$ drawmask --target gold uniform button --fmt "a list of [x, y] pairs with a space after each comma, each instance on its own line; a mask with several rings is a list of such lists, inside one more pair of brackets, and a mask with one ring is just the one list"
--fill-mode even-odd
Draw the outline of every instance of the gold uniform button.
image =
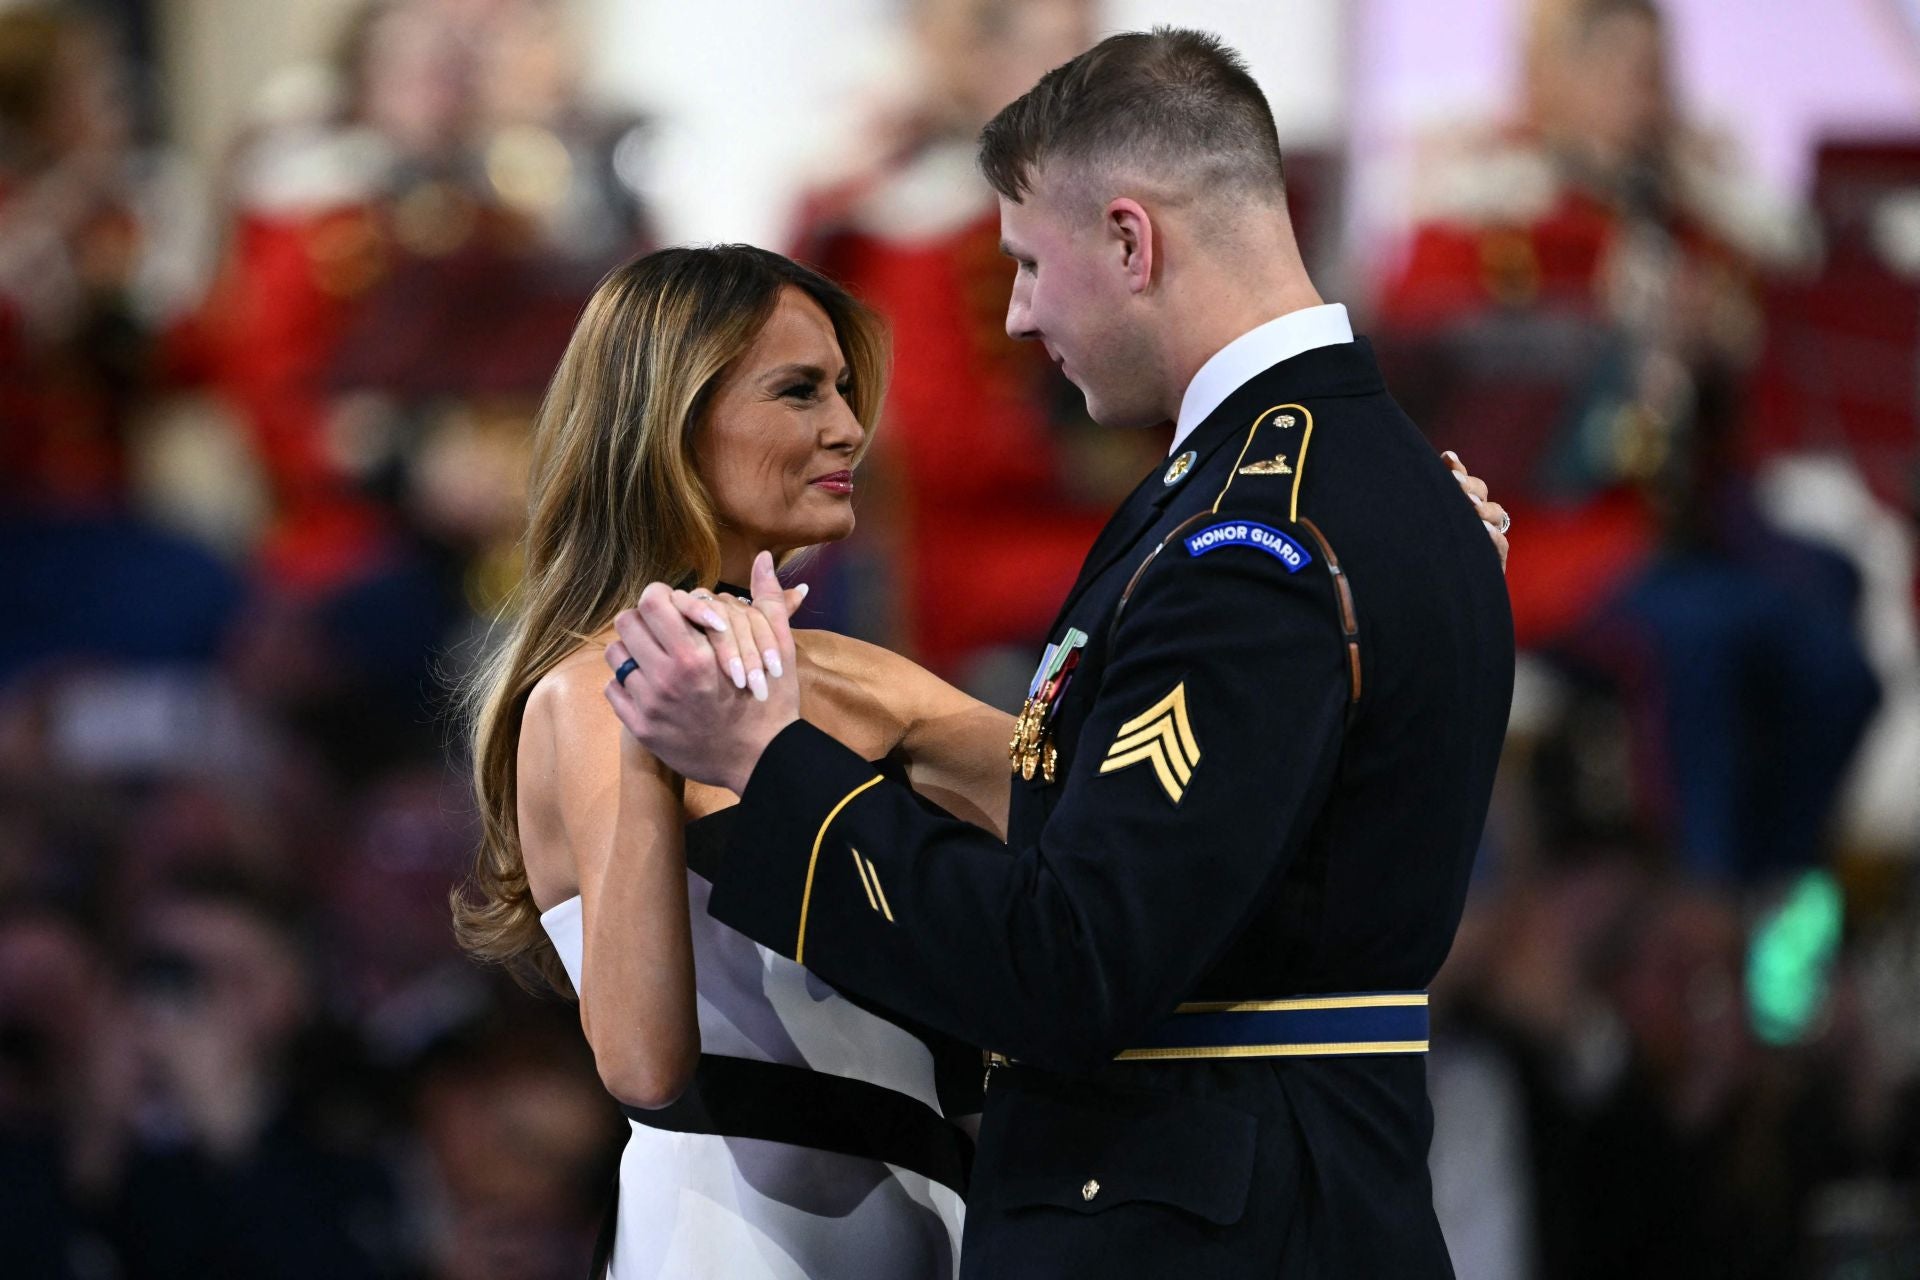
[[1100, 1185], [1097, 1180], [1089, 1180], [1081, 1187], [1082, 1200], [1089, 1201], [1093, 1200], [1100, 1190]]

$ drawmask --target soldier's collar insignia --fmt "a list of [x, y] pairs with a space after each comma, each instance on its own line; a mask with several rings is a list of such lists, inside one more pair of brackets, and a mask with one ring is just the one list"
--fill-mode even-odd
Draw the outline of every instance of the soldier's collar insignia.
[[1197, 458], [1196, 451], [1189, 449], [1176, 456], [1171, 462], [1163, 475], [1163, 485], [1170, 486], [1179, 482], [1189, 473]]

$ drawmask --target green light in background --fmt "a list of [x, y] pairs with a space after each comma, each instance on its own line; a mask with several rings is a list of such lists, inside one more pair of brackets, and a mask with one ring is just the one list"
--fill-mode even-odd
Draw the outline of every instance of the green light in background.
[[1844, 902], [1836, 879], [1826, 871], [1809, 871], [1794, 884], [1777, 908], [1755, 926], [1748, 953], [1747, 986], [1750, 1013], [1755, 1033], [1765, 1043], [1781, 1046], [1797, 1043], [1806, 1036], [1825, 1002], [1830, 968], [1839, 948]]

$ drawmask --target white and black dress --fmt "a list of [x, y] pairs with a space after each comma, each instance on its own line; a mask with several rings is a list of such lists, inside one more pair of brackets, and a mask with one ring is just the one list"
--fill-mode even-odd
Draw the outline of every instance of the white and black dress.
[[[979, 1056], [862, 1007], [792, 962], [709, 918], [706, 908], [711, 867], [723, 853], [732, 811], [724, 810], [687, 824], [686, 841], [701, 1057], [694, 1082], [678, 1102], [657, 1112], [626, 1108], [630, 1132], [620, 1165], [616, 1221], [607, 1273], [611, 1280], [809, 1280], [831, 1277], [943, 1280], [956, 1274], [970, 1141], [942, 1112], [968, 1108], [969, 1087], [977, 1100]], [[583, 929], [579, 897], [544, 912], [541, 920], [577, 990], [582, 984]]]

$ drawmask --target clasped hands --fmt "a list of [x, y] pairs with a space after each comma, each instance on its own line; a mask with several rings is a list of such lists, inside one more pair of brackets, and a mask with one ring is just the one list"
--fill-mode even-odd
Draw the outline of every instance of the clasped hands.
[[631, 661], [624, 678], [608, 681], [604, 694], [623, 726], [665, 765], [687, 779], [741, 793], [767, 743], [800, 716], [797, 654], [788, 621], [807, 588], [782, 589], [770, 554], [762, 551], [753, 562], [750, 602], [702, 590], [682, 591], [657, 581], [646, 586], [635, 608], [622, 611], [613, 621], [618, 637], [605, 651], [606, 664], [617, 674]]

